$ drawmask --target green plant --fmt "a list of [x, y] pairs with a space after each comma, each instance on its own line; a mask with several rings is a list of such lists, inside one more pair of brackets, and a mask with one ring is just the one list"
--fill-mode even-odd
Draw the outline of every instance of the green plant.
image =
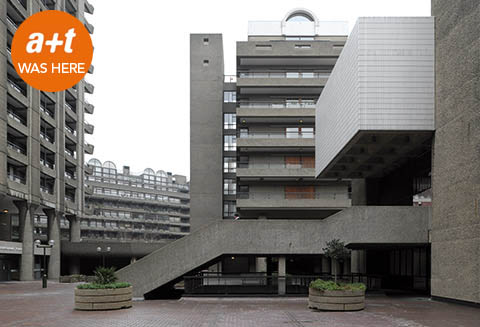
[[[326, 243], [326, 247], [323, 250], [325, 256], [329, 258], [333, 259], [339, 262], [344, 262], [342, 261], [350, 256], [350, 250], [348, 250], [345, 246], [344, 242], [342, 242], [338, 239], [334, 239]], [[334, 280], [336, 284], [337, 282], [337, 272], [336, 265], [334, 265], [333, 268], [334, 276]]]
[[103, 284], [89, 283], [85, 284], [81, 284], [76, 287], [79, 289], [110, 289], [125, 288], [131, 286], [131, 284], [127, 282], [115, 282], [117, 283]]
[[337, 283], [333, 281], [326, 281], [319, 279], [315, 280], [310, 283], [310, 288], [321, 291], [331, 290], [329, 291], [342, 290], [353, 290], [353, 291], [357, 290], [362, 291], [366, 290], [366, 286], [362, 283]]
[[111, 284], [115, 283], [117, 280], [117, 278], [115, 274], [115, 268], [113, 267], [97, 267], [95, 271], [94, 272], [95, 280], [94, 284], [98, 284], [102, 285]]

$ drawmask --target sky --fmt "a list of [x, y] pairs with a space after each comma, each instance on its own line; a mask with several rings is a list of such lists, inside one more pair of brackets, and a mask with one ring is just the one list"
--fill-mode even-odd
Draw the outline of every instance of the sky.
[[430, 16], [430, 0], [266, 0], [218, 1], [214, 0], [194, 1], [124, 0], [88, 0], [95, 8], [94, 15], [85, 14], [87, 19], [95, 28], [92, 38], [95, 47], [93, 62], [95, 69], [93, 75], [87, 74], [86, 80], [95, 86], [94, 95], [87, 95], [87, 100], [96, 106], [93, 115], [86, 115], [86, 120], [95, 126], [94, 135], [86, 135], [86, 141], [95, 145], [94, 155], [86, 158], [96, 157], [103, 162], [109, 160], [114, 162], [119, 170], [124, 165], [130, 166], [132, 172], [141, 172], [146, 168], [169, 171], [175, 174], [190, 176], [189, 89], [189, 33], [223, 33], [225, 75], [235, 75], [235, 65], [236, 41], [247, 41], [248, 20], [281, 21], [289, 10], [296, 8], [305, 8], [313, 11], [319, 20], [334, 20], [347, 21], [351, 30], [358, 16]]

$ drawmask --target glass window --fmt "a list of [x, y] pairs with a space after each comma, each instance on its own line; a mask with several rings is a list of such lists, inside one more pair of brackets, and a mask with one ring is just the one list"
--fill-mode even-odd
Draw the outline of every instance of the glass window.
[[224, 103], [236, 103], [236, 92], [234, 91], [224, 91]]
[[236, 151], [236, 136], [234, 135], [224, 135], [224, 151]]
[[224, 129], [236, 129], [236, 114], [230, 113], [225, 113], [224, 116]]
[[225, 218], [232, 217], [236, 214], [236, 201], [224, 201], [224, 206], [223, 215]]
[[236, 171], [236, 158], [234, 157], [224, 157], [224, 173], [235, 173]]
[[234, 179], [224, 179], [224, 195], [232, 195], [236, 194], [236, 180]]

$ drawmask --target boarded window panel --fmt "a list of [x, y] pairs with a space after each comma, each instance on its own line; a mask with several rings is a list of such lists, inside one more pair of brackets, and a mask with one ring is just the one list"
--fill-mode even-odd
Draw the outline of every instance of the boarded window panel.
[[286, 168], [301, 168], [301, 158], [299, 157], [290, 156], [286, 156], [285, 159], [285, 164]]
[[288, 199], [314, 199], [315, 197], [315, 187], [313, 186], [285, 186], [285, 198]]
[[314, 168], [315, 162], [315, 158], [313, 157], [302, 157], [302, 167], [305, 168]]

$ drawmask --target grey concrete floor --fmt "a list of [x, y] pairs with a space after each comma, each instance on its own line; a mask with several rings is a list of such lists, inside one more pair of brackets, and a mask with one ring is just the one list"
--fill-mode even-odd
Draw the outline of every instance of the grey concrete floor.
[[337, 327], [362, 326], [375, 327], [386, 326], [419, 327], [426, 326], [437, 327], [480, 326], [480, 309], [461, 305], [433, 301], [423, 297], [389, 297], [380, 295], [367, 297], [366, 310], [358, 312], [316, 312], [307, 308], [307, 298], [185, 298], [178, 300], [161, 300], [134, 302], [133, 308], [124, 310], [100, 312], [81, 312], [73, 310], [73, 290], [75, 285], [69, 284], [49, 283], [48, 289], [42, 289], [39, 282], [14, 282], [0, 283], [0, 327], [21, 326], [49, 327], [84, 326], [88, 327], [105, 326], [252, 326], [258, 327], [269, 326], [292, 326], [301, 327], [320, 326]]

